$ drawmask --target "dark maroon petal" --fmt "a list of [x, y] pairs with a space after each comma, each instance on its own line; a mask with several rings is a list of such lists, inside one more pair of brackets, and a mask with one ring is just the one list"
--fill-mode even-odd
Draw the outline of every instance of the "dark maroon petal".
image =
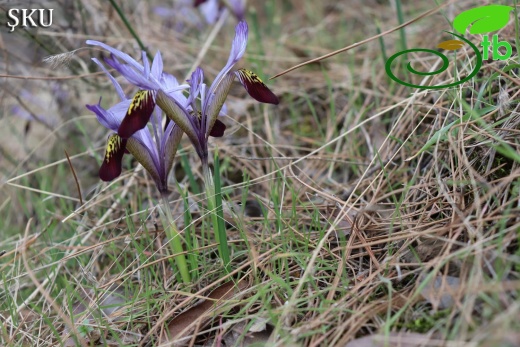
[[207, 1], [208, 0], [194, 0], [194, 7], [198, 7], [199, 6], [203, 3]]
[[152, 91], [146, 90], [140, 90], [135, 95], [132, 100], [125, 116], [118, 129], [118, 135], [121, 137], [126, 139], [130, 137], [139, 130], [144, 128], [148, 122], [154, 109], [155, 105]]
[[116, 178], [121, 174], [122, 168], [122, 159], [125, 152], [127, 140], [122, 138], [116, 134], [114, 134], [109, 137], [105, 153], [104, 159], [99, 171], [99, 176], [101, 180], [106, 181], [110, 181]]
[[226, 125], [221, 121], [217, 119], [214, 124], [209, 134], [210, 136], [215, 137], [222, 137], [224, 134], [226, 127]]
[[272, 92], [269, 89], [256, 74], [249, 70], [245, 69], [242, 69], [235, 71], [235, 74], [250, 96], [258, 101], [263, 103], [278, 104], [279, 100], [277, 96]]

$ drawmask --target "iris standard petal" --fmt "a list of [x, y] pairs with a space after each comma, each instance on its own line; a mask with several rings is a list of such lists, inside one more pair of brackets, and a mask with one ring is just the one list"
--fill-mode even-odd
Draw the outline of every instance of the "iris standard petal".
[[167, 190], [166, 184], [166, 180], [165, 175], [160, 172], [160, 166], [158, 166], [148, 148], [142, 145], [137, 139], [133, 138], [129, 138], [127, 142], [126, 147], [128, 150], [134, 157], [146, 170], [150, 174], [157, 186], [157, 187], [161, 193]]
[[154, 159], [157, 167], [159, 160], [159, 156], [158, 152], [157, 147], [148, 128], [147, 127], [143, 129], [138, 131], [132, 135], [132, 139], [133, 138], [137, 140], [145, 147], [146, 147]]
[[279, 100], [277, 96], [273, 93], [271, 91], [256, 74], [249, 70], [245, 69], [241, 69], [234, 72], [235, 74], [250, 96], [260, 102], [274, 104], [278, 104]]
[[163, 73], [161, 79], [162, 90], [167, 94], [172, 97], [176, 99], [181, 105], [187, 105], [187, 99], [182, 92], [182, 90], [189, 87], [189, 85], [179, 85], [177, 79], [172, 75], [167, 73]]
[[208, 93], [209, 94], [214, 93], [220, 82], [224, 77], [242, 57], [244, 54], [247, 46], [248, 34], [248, 24], [244, 21], [240, 21], [237, 25], [235, 29], [235, 36], [233, 40], [229, 58], [225, 66], [219, 73], [212, 84]]
[[151, 70], [149, 61], [147, 57], [147, 55], [145, 51], [142, 51], [141, 54], [144, 67], [144, 77], [148, 80], [150, 77]]
[[101, 180], [106, 181], [110, 181], [116, 178], [121, 174], [122, 168], [122, 159], [125, 152], [126, 144], [127, 140], [123, 139], [116, 134], [112, 134], [108, 140], [104, 159], [99, 171], [99, 176]]
[[155, 107], [155, 102], [153, 96], [153, 92], [148, 90], [140, 90], [134, 96], [129, 106], [125, 116], [118, 129], [119, 136], [126, 138], [130, 137], [139, 130], [144, 128], [150, 119], [150, 118]]
[[162, 57], [160, 51], [157, 51], [157, 52], [153, 60], [151, 71], [152, 76], [158, 80], [162, 79], [163, 67], [163, 62]]
[[233, 13], [238, 19], [239, 20], [243, 20], [245, 16], [245, 0], [228, 0], [228, 4], [229, 3]]
[[137, 61], [127, 54], [108, 45], [104, 43], [98, 41], [92, 40], [88, 40], [87, 39], [86, 44], [91, 45], [102, 47], [104, 49], [108, 51], [115, 56], [121, 59], [132, 66], [134, 68], [142, 73], [144, 72], [144, 69], [142, 65], [137, 62]]
[[115, 78], [108, 71], [100, 61], [96, 58], [92, 58], [92, 59], [102, 70], [108, 76], [115, 88], [119, 96], [122, 101], [126, 100], [126, 96], [122, 88]]
[[198, 96], [201, 90], [202, 85], [203, 83], [204, 75], [203, 70], [199, 67], [197, 67], [193, 73], [192, 72], [191, 78], [187, 81], [190, 86], [190, 93], [187, 101], [187, 105], [185, 106], [191, 105], [194, 111], [197, 109], [192, 105], [194, 101]]
[[199, 4], [194, 6], [200, 6], [199, 8], [205, 19], [208, 24], [214, 24], [216, 21], [220, 13], [219, 8], [218, 0], [207, 0], [209, 1], [198, 2]]
[[162, 146], [162, 153], [164, 153], [165, 173], [166, 177], [171, 170], [178, 147], [178, 146], [184, 133], [180, 127], [173, 123], [170, 123], [170, 125], [166, 130], [164, 138], [165, 140]]
[[193, 118], [183, 106], [179, 104], [177, 100], [171, 97], [165, 93], [161, 90], [159, 90], [156, 97], [157, 104], [175, 124], [177, 124], [187, 135], [190, 139], [194, 145], [199, 142], [197, 135], [199, 132], [199, 127], [193, 122]]
[[131, 65], [127, 64], [120, 63], [114, 56], [104, 58], [106, 64], [113, 68], [117, 71], [130, 83], [143, 89], [151, 90], [158, 89], [159, 85], [153, 76], [145, 76], [144, 69], [137, 71]]
[[227, 97], [228, 94], [235, 76], [234, 74], [228, 74], [221, 82], [213, 95], [208, 95], [203, 112], [202, 122], [205, 122], [204, 128], [206, 139], [210, 134], [213, 126]]

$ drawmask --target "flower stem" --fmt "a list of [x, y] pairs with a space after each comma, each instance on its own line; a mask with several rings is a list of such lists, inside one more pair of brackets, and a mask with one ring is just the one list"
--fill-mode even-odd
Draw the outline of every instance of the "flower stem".
[[184, 253], [181, 236], [176, 226], [175, 221], [172, 215], [169, 203], [166, 194], [162, 194], [162, 201], [163, 205], [160, 210], [164, 228], [166, 234], [177, 266], [181, 275], [182, 279], [185, 284], [191, 283], [191, 279], [188, 267]]
[[216, 192], [213, 177], [207, 161], [203, 161], [202, 165], [204, 180], [206, 192], [208, 209], [212, 219], [212, 225], [215, 231], [215, 238], [218, 244], [219, 256], [223, 262], [226, 273], [230, 273], [230, 253], [227, 241], [227, 237], [225, 227], [223, 227], [223, 223], [219, 220], [218, 209], [222, 208], [221, 201], [218, 206], [217, 203], [216, 194], [220, 194], [220, 191]]

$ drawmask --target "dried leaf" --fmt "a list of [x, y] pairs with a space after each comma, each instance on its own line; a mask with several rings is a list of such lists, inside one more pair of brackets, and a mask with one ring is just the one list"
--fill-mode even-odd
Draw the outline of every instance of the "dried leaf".
[[208, 323], [211, 317], [212, 309], [218, 304], [233, 297], [237, 293], [243, 291], [248, 285], [245, 280], [241, 280], [236, 284], [232, 281], [224, 283], [209, 294], [207, 299], [206, 299], [197, 305], [183, 312], [173, 319], [168, 325], [168, 334], [161, 336], [161, 344], [166, 343], [173, 343], [174, 346], [181, 346], [187, 343], [196, 326], [202, 327]]

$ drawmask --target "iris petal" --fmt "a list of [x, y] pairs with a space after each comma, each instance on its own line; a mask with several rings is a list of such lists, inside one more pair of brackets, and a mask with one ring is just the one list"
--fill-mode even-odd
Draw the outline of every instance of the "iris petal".
[[113, 84], [119, 96], [122, 101], [126, 100], [126, 96], [122, 88], [115, 78], [109, 73], [101, 62], [96, 58], [92, 58], [92, 62], [93, 60], [102, 70], [109, 78]]
[[104, 58], [105, 63], [120, 73], [130, 83], [140, 88], [145, 89], [153, 90], [157, 88], [158, 84], [152, 76], [146, 76], [144, 70], [145, 69], [136, 71], [131, 65], [127, 64], [120, 63], [115, 56], [113, 56]]
[[119, 127], [118, 132], [119, 136], [126, 138], [130, 137], [139, 130], [145, 127], [149, 120], [155, 107], [155, 103], [153, 97], [153, 92], [146, 90], [140, 90], [135, 95], [130, 104], [127, 112]]
[[226, 125], [221, 121], [217, 119], [214, 124], [210, 131], [209, 135], [213, 137], [222, 137], [224, 134], [226, 127]]
[[162, 90], [159, 90], [157, 96], [157, 103], [160, 108], [164, 111], [169, 118], [175, 122], [187, 135], [194, 144], [199, 142], [197, 137], [198, 129], [192, 121], [192, 117], [190, 116], [188, 112], [183, 106], [179, 104], [177, 100], [163, 92]]
[[166, 177], [171, 170], [178, 147], [179, 144], [184, 133], [180, 127], [173, 123], [173, 127], [168, 127], [165, 133], [165, 141], [163, 150], [165, 163], [165, 171]]
[[194, 101], [198, 96], [201, 90], [201, 89], [203, 82], [204, 77], [203, 70], [199, 67], [198, 66], [192, 74], [191, 77], [187, 82], [189, 83], [190, 87], [190, 94], [187, 101], [187, 106], [192, 105], [192, 108], [195, 112], [195, 108], [192, 104]]
[[92, 40], [88, 40], [87, 39], [86, 44], [91, 45], [98, 46], [103, 48], [108, 51], [112, 54], [123, 60], [134, 67], [137, 71], [143, 72], [143, 66], [137, 62], [137, 61], [127, 54], [110, 46], [98, 41]]
[[232, 11], [236, 17], [240, 20], [243, 20], [245, 15], [245, 1], [243, 0], [228, 0], [229, 5], [230, 4]]
[[215, 94], [206, 96], [211, 100], [208, 101], [205, 109], [203, 109], [203, 114], [207, 116], [201, 119], [206, 122], [205, 127], [206, 134], [206, 138], [209, 136], [218, 116], [226, 99], [230, 89], [235, 76], [234, 74], [229, 74], [222, 80], [220, 84], [216, 89]]
[[157, 52], [153, 60], [151, 71], [152, 76], [153, 76], [159, 81], [160, 81], [162, 76], [161, 76], [163, 72], [163, 62], [162, 57], [160, 51], [157, 51]]
[[99, 171], [99, 176], [101, 180], [106, 181], [110, 181], [116, 178], [121, 174], [122, 168], [122, 159], [125, 152], [126, 144], [127, 141], [116, 134], [114, 134], [109, 137], [105, 153], [104, 159]]
[[235, 70], [235, 74], [250, 96], [260, 102], [272, 104], [278, 104], [279, 100], [277, 96], [268, 88], [256, 74], [249, 70], [245, 69], [241, 69], [236, 71]]
[[144, 146], [137, 139], [133, 138], [129, 138], [126, 146], [128, 150], [134, 157], [146, 170], [152, 177], [158, 188], [161, 192], [165, 192], [167, 190], [165, 174], [159, 172], [159, 169], [154, 161], [149, 149]]
[[86, 105], [87, 109], [95, 113], [98, 120], [104, 127], [113, 131], [117, 132], [125, 113], [129, 106], [131, 100], [126, 100], [119, 103], [107, 110], [106, 110], [100, 106], [101, 99], [99, 103], [94, 105]]
[[241, 59], [245, 52], [247, 46], [248, 34], [248, 24], [244, 21], [240, 21], [235, 28], [235, 36], [233, 40], [229, 58], [226, 64], [216, 77], [214, 81], [210, 87], [209, 94], [213, 94], [220, 83], [220, 81], [224, 78], [237, 62]]

